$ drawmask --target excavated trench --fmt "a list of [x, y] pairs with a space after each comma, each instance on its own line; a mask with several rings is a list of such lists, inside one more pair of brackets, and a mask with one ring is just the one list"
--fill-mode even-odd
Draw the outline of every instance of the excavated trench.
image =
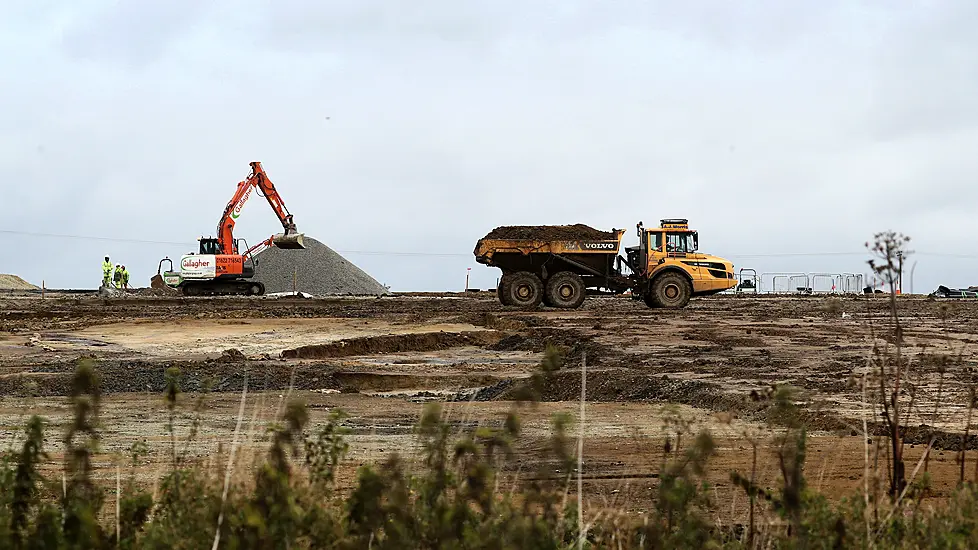
[[469, 346], [477, 346], [482, 347], [495, 344], [503, 338], [504, 334], [497, 331], [467, 331], [463, 332], [443, 332], [417, 333], [354, 338], [326, 344], [304, 346], [283, 351], [280, 357], [288, 359], [320, 359], [346, 357], [385, 353], [420, 352], [443, 350], [456, 347]]

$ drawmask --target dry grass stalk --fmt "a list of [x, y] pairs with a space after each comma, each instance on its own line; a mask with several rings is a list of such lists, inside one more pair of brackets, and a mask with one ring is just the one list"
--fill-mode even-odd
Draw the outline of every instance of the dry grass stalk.
[[212, 550], [217, 550], [220, 540], [220, 533], [224, 518], [224, 512], [230, 485], [231, 478], [233, 474], [234, 458], [238, 443], [238, 438], [244, 416], [248, 386], [248, 378], [247, 373], [245, 373], [240, 404], [234, 433], [225, 474], [221, 506], [213, 544]]

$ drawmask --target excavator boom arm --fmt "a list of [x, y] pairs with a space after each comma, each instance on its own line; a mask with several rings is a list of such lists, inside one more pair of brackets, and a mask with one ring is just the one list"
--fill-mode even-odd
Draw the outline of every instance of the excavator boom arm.
[[243, 253], [244, 256], [256, 255], [265, 249], [274, 246], [275, 237], [274, 235], [263, 241], [253, 246]]
[[263, 169], [260, 162], [255, 161], [250, 163], [252, 171], [248, 178], [238, 183], [237, 188], [220, 219], [218, 226], [218, 239], [221, 251], [225, 254], [237, 254], [236, 245], [233, 235], [233, 230], [237, 220], [245, 204], [250, 197], [253, 189], [257, 188], [270, 205], [282, 224], [286, 236], [297, 231], [293, 218], [286, 207], [283, 200]]

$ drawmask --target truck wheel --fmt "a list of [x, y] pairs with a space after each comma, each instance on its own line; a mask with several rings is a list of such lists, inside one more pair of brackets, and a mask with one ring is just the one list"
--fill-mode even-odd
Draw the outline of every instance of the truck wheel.
[[514, 305], [510, 302], [508, 295], [508, 288], [514, 274], [510, 273], [504, 273], [500, 279], [497, 288], [497, 297], [502, 306]]
[[582, 278], [577, 274], [567, 271], [562, 271], [549, 278], [546, 285], [545, 300], [555, 307], [564, 308], [579, 308], [583, 303], [586, 296], [586, 288]]
[[674, 272], [667, 272], [655, 278], [652, 283], [651, 293], [651, 297], [654, 302], [658, 303], [660, 307], [671, 308], [680, 308], [684, 307], [688, 304], [692, 291], [688, 280], [681, 274]]
[[532, 308], [537, 306], [541, 303], [543, 296], [543, 284], [538, 276], [529, 272], [518, 272], [513, 275], [512, 278], [504, 288], [504, 294], [511, 305], [517, 306], [523, 308]]
[[656, 308], [663, 307], [657, 301], [654, 294], [650, 291], [643, 294], [643, 300], [646, 305], [650, 308]]

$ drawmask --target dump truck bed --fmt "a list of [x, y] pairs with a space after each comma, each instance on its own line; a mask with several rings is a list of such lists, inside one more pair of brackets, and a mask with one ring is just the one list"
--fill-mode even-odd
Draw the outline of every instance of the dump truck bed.
[[601, 231], [582, 224], [565, 226], [507, 226], [496, 228], [477, 243], [474, 253], [478, 262], [502, 270], [503, 274], [525, 272], [534, 274], [546, 282], [551, 274], [566, 271], [579, 275], [587, 288], [604, 288], [619, 292], [628, 288], [628, 282], [622, 279], [619, 251], [624, 230]]
[[478, 241], [474, 253], [479, 262], [488, 265], [497, 265], [493, 259], [498, 255], [518, 254], [524, 256], [532, 254], [545, 254], [598, 255], [617, 256], [624, 230], [601, 231], [582, 224], [572, 225], [538, 226], [506, 226], [498, 227]]

